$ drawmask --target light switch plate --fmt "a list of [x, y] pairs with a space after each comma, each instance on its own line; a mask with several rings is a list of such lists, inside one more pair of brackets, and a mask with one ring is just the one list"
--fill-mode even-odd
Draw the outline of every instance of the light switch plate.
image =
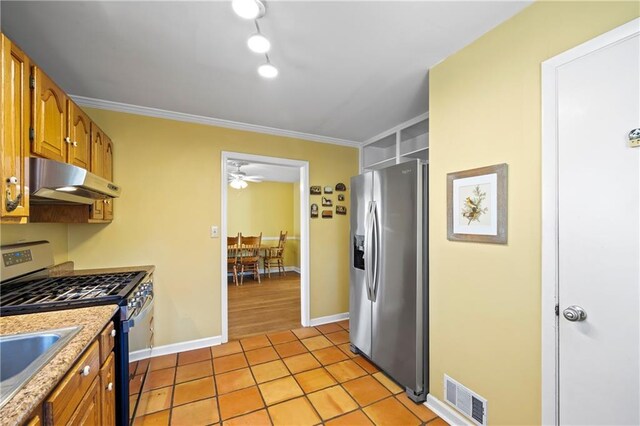
[[211, 238], [218, 238], [219, 236], [218, 226], [212, 225], [210, 229], [210, 234]]

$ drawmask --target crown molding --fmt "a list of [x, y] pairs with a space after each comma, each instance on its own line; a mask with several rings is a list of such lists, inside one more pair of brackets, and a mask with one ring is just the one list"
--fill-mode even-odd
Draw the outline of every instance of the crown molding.
[[361, 146], [361, 143], [353, 141], [276, 128], [209, 117], [147, 107], [80, 96], [72, 95], [70, 97], [80, 106], [127, 113], [186, 122], [220, 127], [253, 132], [271, 135], [295, 138], [311, 141], [358, 148]]

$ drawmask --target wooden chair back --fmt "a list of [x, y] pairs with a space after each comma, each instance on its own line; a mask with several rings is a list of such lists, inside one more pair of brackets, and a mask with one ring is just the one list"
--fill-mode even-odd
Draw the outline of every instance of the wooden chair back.
[[228, 263], [235, 263], [239, 255], [239, 250], [240, 234], [233, 237], [227, 237], [227, 257]]
[[257, 258], [259, 258], [260, 252], [262, 233], [260, 233], [259, 236], [244, 236], [240, 233], [240, 249], [242, 253], [241, 261], [244, 263], [245, 262], [257, 261]]

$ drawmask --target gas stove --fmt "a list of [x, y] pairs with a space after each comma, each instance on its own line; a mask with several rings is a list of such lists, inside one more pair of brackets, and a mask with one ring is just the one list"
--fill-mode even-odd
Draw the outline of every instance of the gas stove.
[[[9, 315], [71, 308], [107, 304], [120, 304], [122, 300], [127, 299], [127, 310], [134, 310], [141, 302], [140, 298], [141, 294], [130, 294], [136, 285], [141, 282], [145, 275], [144, 271], [96, 275], [82, 275], [19, 279], [2, 285], [2, 299], [0, 305], [0, 315]], [[148, 283], [137, 291], [148, 291]], [[128, 311], [127, 316], [132, 315]]]

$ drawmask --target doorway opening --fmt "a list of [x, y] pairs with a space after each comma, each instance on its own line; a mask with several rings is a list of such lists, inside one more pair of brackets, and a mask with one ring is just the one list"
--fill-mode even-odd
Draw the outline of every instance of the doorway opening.
[[[309, 324], [309, 227], [307, 207], [309, 203], [308, 186], [308, 162], [288, 159], [230, 152], [223, 152], [221, 160], [221, 276], [222, 338], [223, 342], [248, 336], [291, 329]], [[238, 236], [236, 249], [233, 245]], [[251, 251], [250, 242], [255, 249]], [[253, 242], [250, 237], [257, 237]]]

